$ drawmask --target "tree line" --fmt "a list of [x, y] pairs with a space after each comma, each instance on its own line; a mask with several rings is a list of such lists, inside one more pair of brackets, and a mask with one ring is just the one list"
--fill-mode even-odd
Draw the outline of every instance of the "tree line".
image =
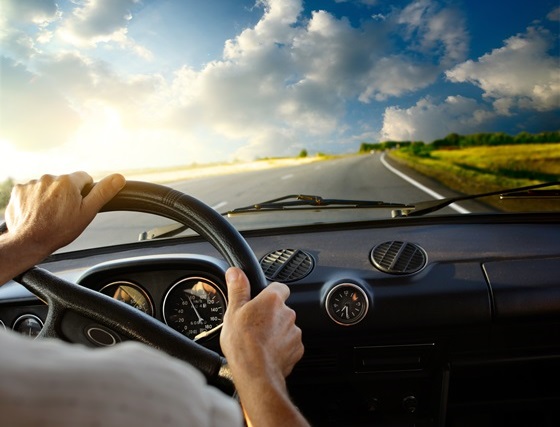
[[446, 149], [461, 148], [477, 146], [486, 146], [516, 144], [547, 143], [553, 143], [560, 142], [560, 131], [548, 131], [534, 134], [526, 132], [521, 132], [514, 136], [502, 132], [486, 133], [479, 133], [466, 135], [462, 135], [455, 133], [451, 133], [444, 138], [435, 140], [427, 144], [422, 141], [387, 141], [376, 143], [370, 143], [364, 142], [360, 145], [359, 152], [364, 153], [374, 150], [385, 150], [389, 149], [409, 147], [409, 149], [418, 154], [436, 149]]

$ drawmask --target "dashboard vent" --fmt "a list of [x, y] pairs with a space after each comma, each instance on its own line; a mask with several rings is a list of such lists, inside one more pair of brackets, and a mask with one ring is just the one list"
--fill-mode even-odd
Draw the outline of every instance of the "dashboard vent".
[[328, 373], [336, 371], [338, 364], [338, 357], [337, 353], [331, 352], [324, 350], [320, 353], [309, 351], [306, 348], [306, 351], [301, 359], [294, 367], [294, 371], [301, 375], [307, 375], [321, 373]]
[[406, 242], [394, 241], [388, 241], [380, 244], [374, 247], [371, 252], [371, 261], [376, 268], [386, 273], [393, 274], [413, 274], [423, 269], [427, 262], [427, 256], [424, 250], [418, 245]]
[[281, 249], [269, 253], [262, 258], [260, 262], [261, 267], [267, 279], [272, 281], [289, 282], [295, 281], [301, 279], [310, 273], [314, 267], [314, 261], [311, 255], [301, 250], [287, 249]]

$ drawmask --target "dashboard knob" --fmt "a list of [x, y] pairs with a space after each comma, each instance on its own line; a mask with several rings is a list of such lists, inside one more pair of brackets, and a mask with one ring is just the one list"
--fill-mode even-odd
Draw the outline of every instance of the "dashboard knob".
[[379, 406], [379, 402], [378, 398], [374, 397], [371, 397], [367, 399], [367, 410], [370, 412], [375, 412], [378, 410]]
[[418, 401], [416, 397], [412, 395], [404, 397], [402, 403], [403, 407], [406, 412], [412, 414], [416, 412], [418, 405]]

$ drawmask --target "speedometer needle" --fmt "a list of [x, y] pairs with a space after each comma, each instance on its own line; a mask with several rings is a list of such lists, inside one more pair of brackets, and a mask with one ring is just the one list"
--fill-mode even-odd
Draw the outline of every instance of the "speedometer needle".
[[212, 329], [204, 331], [195, 336], [193, 340], [196, 341], [200, 339], [208, 336], [218, 330], [222, 328], [223, 324], [224, 323], [222, 323]]
[[192, 301], [192, 299], [190, 295], [188, 298], [192, 308], [193, 308], [194, 311], [198, 318], [199, 323], [200, 322], [203, 322], [204, 320], [200, 315], [197, 310]]

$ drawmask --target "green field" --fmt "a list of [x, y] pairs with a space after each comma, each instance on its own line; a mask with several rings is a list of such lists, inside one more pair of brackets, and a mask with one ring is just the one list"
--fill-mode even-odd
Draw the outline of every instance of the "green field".
[[[553, 181], [560, 181], [560, 143], [547, 143], [545, 144], [523, 144], [492, 146], [486, 146], [426, 151], [419, 154], [410, 149], [406, 148], [391, 151], [389, 156], [426, 175], [433, 178], [452, 189], [465, 194], [471, 194], [492, 191]], [[495, 207], [504, 210], [518, 210], [519, 206], [514, 202], [499, 202]], [[549, 202], [545, 203], [550, 207], [555, 203], [558, 210], [560, 202]], [[542, 201], [531, 203], [543, 208]]]

